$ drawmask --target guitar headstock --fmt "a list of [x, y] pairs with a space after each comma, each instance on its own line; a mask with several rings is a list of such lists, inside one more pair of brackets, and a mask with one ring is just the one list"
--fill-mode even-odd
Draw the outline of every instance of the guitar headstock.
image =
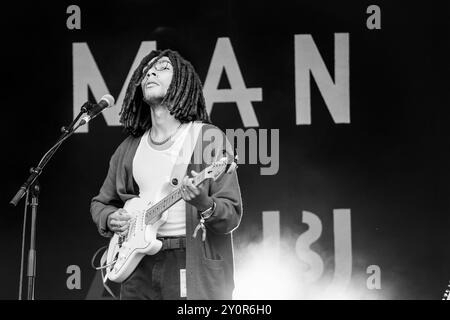
[[237, 161], [238, 159], [237, 154], [231, 162], [230, 162], [228, 157], [225, 156], [218, 160], [214, 162], [204, 170], [204, 179], [212, 178], [214, 181], [218, 179], [224, 172], [230, 174], [236, 170], [237, 168]]

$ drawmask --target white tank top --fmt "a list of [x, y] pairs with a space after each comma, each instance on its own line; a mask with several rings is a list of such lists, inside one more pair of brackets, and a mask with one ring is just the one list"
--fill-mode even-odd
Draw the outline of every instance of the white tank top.
[[[148, 140], [149, 130], [145, 132], [141, 139], [133, 160], [133, 176], [139, 188], [139, 197], [154, 204], [166, 196], [173, 188], [170, 184], [170, 180], [172, 172], [181, 148], [188, 132], [189, 125], [183, 124], [179, 131], [175, 136], [176, 140], [170, 147], [164, 150], [156, 150], [149, 144]], [[168, 210], [167, 222], [160, 226], [158, 232], [158, 236], [184, 236], [186, 233], [186, 220], [185, 201], [182, 199]]]

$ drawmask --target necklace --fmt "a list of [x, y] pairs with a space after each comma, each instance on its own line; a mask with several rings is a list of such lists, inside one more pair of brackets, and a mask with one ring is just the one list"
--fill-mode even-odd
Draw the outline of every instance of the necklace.
[[177, 133], [179, 128], [181, 127], [182, 123], [180, 123], [180, 124], [177, 128], [174, 133], [173, 133], [167, 138], [162, 141], [158, 142], [154, 140], [153, 139], [151, 136], [151, 127], [150, 129], [149, 136], [152, 143], [152, 144], [157, 145], [162, 145], [166, 143]]

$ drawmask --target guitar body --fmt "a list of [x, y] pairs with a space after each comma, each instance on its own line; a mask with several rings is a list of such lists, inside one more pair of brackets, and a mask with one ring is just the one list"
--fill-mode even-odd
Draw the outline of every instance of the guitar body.
[[106, 276], [112, 281], [119, 283], [123, 282], [134, 270], [141, 260], [146, 255], [153, 255], [160, 251], [162, 246], [162, 242], [156, 238], [159, 227], [167, 221], [167, 211], [162, 214], [161, 218], [153, 223], [145, 224], [145, 212], [149, 205], [142, 199], [138, 197], [128, 200], [125, 204], [124, 209], [133, 216], [130, 221], [130, 226], [126, 237], [115, 234], [110, 241], [107, 253], [106, 265], [112, 265], [106, 269]]

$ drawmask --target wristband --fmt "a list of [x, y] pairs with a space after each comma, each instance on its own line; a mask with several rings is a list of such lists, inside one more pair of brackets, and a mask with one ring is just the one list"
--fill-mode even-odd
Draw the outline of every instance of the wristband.
[[209, 208], [200, 213], [201, 218], [205, 220], [211, 217], [214, 212], [216, 208], [216, 204], [214, 200], [213, 199], [213, 203], [212, 207]]

